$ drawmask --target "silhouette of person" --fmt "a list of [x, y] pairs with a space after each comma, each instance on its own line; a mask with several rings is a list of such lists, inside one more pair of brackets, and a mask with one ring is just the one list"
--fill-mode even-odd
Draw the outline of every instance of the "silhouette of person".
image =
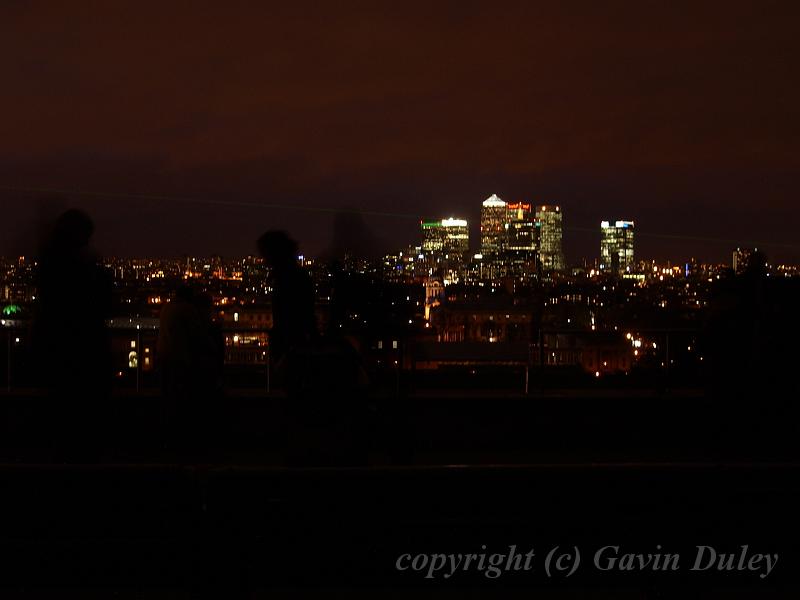
[[221, 323], [215, 313], [212, 297], [208, 293], [202, 292], [194, 294], [194, 304], [199, 313], [203, 329], [205, 333], [204, 337], [208, 342], [206, 361], [208, 366], [205, 377], [209, 389], [216, 397], [222, 393], [223, 385], [223, 377], [225, 354], [225, 343]]
[[94, 228], [91, 218], [83, 211], [72, 209], [63, 213], [56, 221], [41, 250], [37, 277], [38, 301], [33, 328], [34, 345], [40, 369], [41, 382], [49, 392], [54, 403], [53, 425], [56, 431], [50, 431], [58, 445], [87, 448], [98, 445], [99, 439], [109, 425], [106, 419], [111, 382], [111, 353], [106, 321], [111, 309], [112, 285], [110, 274], [98, 264], [97, 257], [89, 247]]
[[224, 358], [224, 344], [211, 316], [212, 301], [206, 294], [198, 293], [185, 284], [176, 289], [175, 298], [161, 309], [158, 345], [158, 356], [164, 400], [162, 419], [170, 439], [176, 439], [184, 446], [192, 446], [206, 437], [213, 400], [221, 390], [221, 377]]
[[314, 310], [315, 305], [313, 285], [309, 276], [297, 263], [298, 249], [297, 243], [283, 231], [267, 231], [258, 240], [259, 251], [270, 270], [270, 282], [272, 289], [272, 311], [273, 325], [270, 335], [270, 353], [276, 369], [286, 377], [287, 388], [294, 391], [300, 383], [298, 366], [291, 356], [315, 340], [317, 336], [317, 328]]
[[364, 282], [357, 278], [353, 281], [345, 271], [342, 262], [334, 260], [328, 265], [330, 285], [328, 309], [328, 321], [325, 333], [326, 347], [330, 356], [329, 363], [331, 372], [336, 374], [335, 387], [338, 392], [351, 397], [364, 390], [368, 377], [364, 367], [361, 349], [365, 341], [351, 328], [348, 317], [352, 313], [364, 316], [371, 315], [371, 306], [376, 290], [370, 287], [369, 282]]
[[784, 443], [783, 451], [794, 445], [797, 438], [796, 402], [800, 389], [796, 373], [797, 351], [795, 346], [800, 330], [800, 320], [797, 316], [797, 306], [800, 301], [800, 285], [794, 278], [770, 277], [765, 255], [754, 251], [744, 271], [735, 275], [731, 272], [719, 282], [710, 303], [704, 339], [707, 393], [725, 406], [720, 426], [737, 448], [760, 452], [765, 448], [777, 449]]
[[[289, 430], [286, 442], [287, 460], [290, 464], [317, 465], [351, 463], [361, 460], [358, 432], [361, 406], [356, 399], [360, 364], [357, 350], [337, 331], [319, 337], [314, 314], [314, 291], [310, 277], [297, 263], [298, 245], [284, 233], [270, 231], [257, 240], [260, 251], [271, 271], [273, 326], [270, 337], [271, 354], [275, 358], [276, 368], [283, 376], [288, 397], [284, 409]], [[347, 301], [340, 306], [342, 312], [347, 313]]]

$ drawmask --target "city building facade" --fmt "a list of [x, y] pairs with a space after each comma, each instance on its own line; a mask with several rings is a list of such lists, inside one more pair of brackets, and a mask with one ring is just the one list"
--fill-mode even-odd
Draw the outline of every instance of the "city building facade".
[[509, 219], [509, 215], [508, 204], [495, 194], [483, 201], [481, 208], [480, 227], [481, 238], [480, 243], [480, 252], [485, 259], [490, 259], [497, 256], [502, 249], [506, 230], [505, 226]]
[[558, 205], [537, 205], [534, 218], [540, 223], [540, 232], [539, 255], [543, 271], [560, 271], [566, 268], [562, 244], [563, 236], [563, 213]]
[[608, 221], [601, 221], [600, 271], [620, 275], [631, 271], [634, 264], [634, 221], [618, 220], [614, 222]]

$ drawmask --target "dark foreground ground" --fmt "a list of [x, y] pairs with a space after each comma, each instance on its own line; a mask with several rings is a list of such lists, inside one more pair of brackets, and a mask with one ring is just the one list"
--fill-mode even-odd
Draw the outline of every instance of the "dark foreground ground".
[[[726, 403], [691, 394], [669, 397], [568, 395], [532, 398], [446, 397], [374, 401], [311, 421], [278, 398], [238, 397], [221, 402], [193, 436], [173, 438], [159, 428], [157, 397], [119, 398], [96, 445], [66, 443], [70, 419], [55, 424], [46, 414], [59, 411], [37, 395], [4, 397], [0, 479], [0, 597], [149, 598], [331, 598], [485, 598], [797, 598], [800, 551], [800, 462], [797, 450], [798, 412], [792, 399], [763, 398], [750, 404]], [[405, 567], [419, 554], [507, 554], [511, 545], [518, 554], [533, 551], [529, 570], [503, 570], [496, 579], [475, 568], [444, 578], [447, 569], [397, 569], [398, 558]], [[680, 556], [677, 570], [600, 570], [593, 557], [603, 546], [619, 546], [618, 554], [671, 554]], [[719, 554], [734, 554], [732, 571], [693, 570], [698, 546], [710, 546]], [[764, 578], [763, 562], [748, 562], [757, 554], [779, 555], [773, 571]], [[569, 577], [568, 571], [577, 551], [581, 561]], [[96, 439], [79, 426], [90, 443]]]

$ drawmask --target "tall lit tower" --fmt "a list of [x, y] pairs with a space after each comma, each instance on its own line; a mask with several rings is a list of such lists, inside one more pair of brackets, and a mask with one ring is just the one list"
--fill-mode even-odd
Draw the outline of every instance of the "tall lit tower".
[[533, 219], [533, 215], [531, 209], [532, 207], [530, 203], [520, 202], [515, 203], [507, 203], [506, 208], [507, 208], [506, 217], [508, 221], [524, 221]]
[[468, 222], [462, 219], [446, 218], [447, 219], [423, 220], [421, 224], [423, 237], [422, 246], [423, 252], [427, 254], [448, 255], [466, 255], [469, 250], [469, 235]]
[[461, 279], [469, 251], [469, 234], [468, 223], [465, 219], [447, 218], [445, 219], [425, 220], [421, 221], [422, 235], [422, 251], [430, 274], [436, 273], [444, 278], [445, 282]]
[[634, 222], [618, 220], [613, 223], [602, 220], [601, 229], [600, 270], [620, 274], [624, 273], [633, 267], [634, 255]]
[[505, 233], [501, 255], [502, 265], [500, 273], [505, 276], [510, 276], [518, 279], [532, 277], [537, 273], [539, 264], [538, 257], [538, 252], [540, 240], [540, 223], [535, 219], [529, 203], [518, 202], [507, 204], [507, 221], [505, 225]]
[[481, 235], [480, 246], [481, 254], [486, 258], [490, 258], [495, 256], [501, 251], [505, 234], [505, 226], [508, 221], [508, 212], [507, 203], [501, 199], [495, 194], [494, 194], [482, 202], [480, 223]]
[[563, 229], [563, 213], [558, 205], [537, 205], [535, 213], [535, 219], [540, 222], [540, 230], [539, 253], [543, 271], [556, 271], [565, 269], [565, 260], [562, 247]]

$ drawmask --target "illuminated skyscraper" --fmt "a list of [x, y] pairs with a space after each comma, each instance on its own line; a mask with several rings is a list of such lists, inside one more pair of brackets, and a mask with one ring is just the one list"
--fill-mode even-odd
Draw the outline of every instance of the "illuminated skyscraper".
[[468, 222], [462, 219], [449, 218], [433, 220], [422, 220], [421, 225], [423, 235], [422, 248], [424, 254], [455, 255], [466, 255], [469, 250], [469, 237]]
[[462, 219], [448, 218], [439, 220], [423, 220], [421, 224], [423, 239], [421, 249], [430, 275], [436, 274], [442, 276], [445, 281], [459, 280], [462, 276], [469, 251], [469, 237], [468, 222]]
[[532, 208], [530, 203], [518, 202], [516, 203], [508, 203], [506, 206], [506, 218], [508, 222], [513, 221], [533, 220], [533, 215], [531, 209]]
[[494, 194], [482, 202], [480, 223], [481, 235], [481, 240], [480, 249], [484, 259], [493, 260], [501, 250], [503, 245], [503, 241], [506, 231], [505, 226], [508, 221], [508, 206], [506, 202], [501, 199], [495, 194]]
[[601, 222], [601, 236], [600, 269], [602, 271], [620, 274], [624, 273], [632, 268], [634, 259], [634, 221], [618, 221], [614, 223], [607, 221]]
[[536, 205], [535, 217], [540, 223], [539, 255], [543, 271], [563, 270], [566, 266], [562, 247], [563, 227], [563, 214], [559, 206], [551, 205]]
[[533, 276], [538, 270], [538, 252], [540, 240], [540, 223], [535, 219], [531, 210], [531, 203], [507, 204], [507, 221], [505, 225], [505, 235], [503, 240], [501, 256], [501, 274], [517, 278], [525, 278]]

